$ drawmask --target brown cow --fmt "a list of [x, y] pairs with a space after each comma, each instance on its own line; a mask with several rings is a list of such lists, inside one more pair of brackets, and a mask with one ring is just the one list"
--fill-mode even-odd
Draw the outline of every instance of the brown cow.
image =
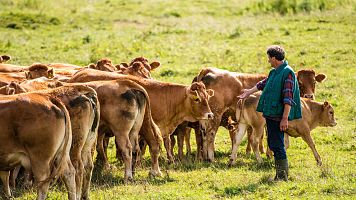
[[28, 67], [23, 66], [19, 66], [11, 64], [6, 64], [4, 63], [12, 59], [11, 58], [11, 57], [7, 55], [3, 55], [1, 56], [0, 57], [0, 72], [6, 72], [4, 73], [11, 72], [22, 72], [28, 68]]
[[8, 61], [11, 60], [11, 57], [7, 55], [1, 55], [0, 58], [0, 63], [3, 63]]
[[51, 180], [63, 172], [64, 179], [68, 192], [68, 198], [72, 200], [76, 200], [74, 172], [75, 172], [69, 157], [69, 153], [72, 137], [70, 118], [68, 112], [63, 103], [48, 94], [42, 93], [29, 93], [20, 95], [0, 96], [0, 126], [2, 127], [0, 131], [0, 171], [9, 171], [19, 165], [24, 166], [28, 171], [31, 170], [38, 188], [37, 191], [37, 199], [45, 199], [48, 189]]
[[18, 83], [23, 81], [26, 80], [25, 73], [26, 72], [18, 72], [4, 73], [0, 72], [0, 87], [6, 86], [12, 82], [16, 82]]
[[[65, 86], [51, 90], [39, 91], [37, 92], [43, 92], [51, 95], [61, 100], [68, 110], [70, 117], [72, 129], [72, 144], [70, 152], [70, 158], [76, 171], [76, 186], [77, 198], [83, 197], [85, 199], [89, 197], [89, 191], [91, 176], [93, 168], [93, 151], [95, 148], [96, 141], [100, 107], [95, 90], [85, 86], [79, 85], [73, 85], [69, 86]], [[53, 87], [50, 82], [44, 82], [45, 78], [44, 77], [26, 81], [28, 83], [23, 83], [20, 85], [12, 82], [9, 86], [8, 92], [12, 89], [17, 93], [21, 93], [31, 91], [52, 88], [58, 86], [56, 81], [52, 81]], [[14, 186], [14, 180], [12, 180], [13, 184]], [[0, 87], [0, 93], [2, 90]]]
[[77, 73], [67, 82], [83, 82], [97, 80], [124, 79], [129, 79], [134, 81], [143, 86], [148, 92], [152, 106], [152, 116], [161, 131], [165, 146], [167, 151], [167, 155], [170, 162], [174, 162], [170, 149], [170, 140], [169, 136], [179, 124], [185, 121], [207, 120], [213, 116], [209, 107], [207, 100], [213, 95], [214, 91], [212, 90], [206, 90], [204, 85], [201, 83], [194, 83], [189, 86], [179, 84], [159, 82], [161, 81], [139, 79], [132, 76], [119, 75], [106, 72], [99, 72], [88, 69]]
[[44, 76], [42, 77], [53, 78], [54, 76], [54, 70], [53, 68], [49, 69], [47, 65], [38, 63], [34, 63], [29, 67], [29, 71], [27, 72], [26, 73], [26, 78], [29, 79], [33, 79], [38, 78]]
[[134, 163], [132, 163], [132, 155], [137, 155], [140, 151], [138, 143], [138, 134], [143, 122], [145, 123], [148, 134], [152, 136], [150, 139], [157, 143], [156, 149], [152, 149], [157, 156], [152, 156], [152, 168], [149, 174], [156, 175], [161, 175], [158, 163], [159, 145], [161, 139], [159, 129], [153, 121], [152, 118], [149, 98], [145, 89], [136, 83], [129, 80], [114, 80], [112, 81], [95, 81], [81, 84], [91, 87], [97, 91], [100, 104], [101, 104], [101, 117], [100, 121], [97, 151], [98, 151], [98, 159], [102, 159], [105, 165], [107, 165], [107, 159], [103, 147], [103, 139], [105, 135], [104, 132], [110, 131], [114, 134], [122, 155], [125, 165], [125, 173], [124, 180], [127, 181], [133, 179], [134, 167]]
[[[301, 137], [308, 145], [311, 149], [313, 153], [318, 165], [323, 165], [320, 157], [316, 150], [315, 145], [312, 138], [310, 132], [318, 126], [324, 126], [322, 127], [332, 126], [336, 126], [336, 122], [334, 116], [334, 110], [332, 106], [327, 102], [322, 103], [316, 102], [310, 99], [302, 98], [301, 100], [302, 110], [302, 114], [303, 118], [295, 120], [290, 121], [286, 132], [289, 136], [296, 137]], [[235, 136], [234, 142], [230, 159], [230, 164], [234, 164], [236, 158], [236, 154], [237, 148], [241, 141], [246, 129], [247, 125], [251, 126], [253, 130], [251, 137], [252, 141], [251, 145], [258, 161], [258, 162], [262, 162], [258, 149], [259, 140], [263, 134], [263, 130], [265, 125], [265, 120], [261, 113], [256, 111], [257, 106], [261, 93], [257, 93], [256, 95], [252, 95], [245, 100], [243, 104], [237, 105], [236, 114], [236, 118], [238, 123], [237, 128], [238, 132]]]

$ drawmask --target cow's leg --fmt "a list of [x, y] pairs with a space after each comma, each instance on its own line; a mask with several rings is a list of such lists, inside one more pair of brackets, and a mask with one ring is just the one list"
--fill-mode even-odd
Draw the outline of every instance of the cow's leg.
[[[40, 158], [33, 160], [31, 164], [32, 164], [32, 169], [35, 181], [35, 183], [37, 187], [37, 200], [42, 200], [46, 199], [47, 194], [50, 182], [49, 178], [51, 174], [50, 164], [50, 160], [44, 160]], [[74, 196], [75, 194], [75, 188], [74, 189]], [[75, 187], [75, 183], [72, 185]], [[74, 200], [76, 198], [74, 198], [70, 200]], [[73, 178], [74, 180], [74, 176], [73, 174]]]
[[248, 141], [247, 139], [246, 154], [250, 155], [248, 154], [250, 154], [252, 149], [251, 144], [253, 139], [252, 136], [252, 127], [250, 126], [248, 126], [247, 131]]
[[266, 153], [266, 151], [263, 144], [264, 132], [264, 128], [262, 128], [262, 133], [259, 140], [259, 150], [261, 154]]
[[72, 164], [69, 157], [67, 156], [65, 156], [63, 160], [64, 167], [63, 174], [63, 179], [68, 192], [68, 199], [71, 200], [75, 200], [76, 198], [76, 183], [75, 176], [76, 172], [75, 169]]
[[148, 144], [150, 152], [151, 158], [151, 169], [149, 173], [149, 175], [154, 177], [158, 176], [162, 176], [162, 173], [160, 169], [158, 160], [160, 151], [160, 142], [151, 131], [145, 131], [148, 130], [148, 122], [147, 124], [145, 119], [142, 127], [145, 129], [141, 129], [140, 133], [143, 137], [145, 141], [144, 143], [143, 141], [144, 148], [141, 148], [141, 155], [144, 155], [145, 149]]
[[115, 141], [118, 145], [122, 154], [123, 162], [124, 160], [125, 169], [124, 178], [124, 182], [126, 182], [133, 179], [132, 172], [132, 146], [130, 140], [128, 136], [128, 132], [127, 134], [120, 135], [118, 132], [114, 132], [115, 134]]
[[[76, 143], [72, 143], [72, 146], [70, 152], [70, 156], [72, 164], [75, 170], [75, 176], [76, 192], [77, 194], [76, 195], [78, 199], [81, 199], [82, 189], [83, 180], [84, 172], [84, 165], [83, 165], [81, 153], [82, 149], [82, 145]], [[79, 139], [79, 137], [75, 137], [81, 135], [78, 133], [79, 131], [75, 133], [74, 132], [73, 137], [74, 139], [71, 141], [75, 142], [73, 141], [79, 142], [79, 140], [83, 140], [84, 138]]]
[[235, 132], [232, 147], [229, 163], [228, 165], [231, 166], [235, 164], [237, 156], [237, 151], [238, 147], [240, 144], [244, 136], [246, 131], [247, 125], [239, 122], [237, 130], [237, 134], [235, 130]]
[[301, 135], [303, 139], [308, 145], [311, 149], [317, 162], [317, 165], [321, 166], [322, 165], [322, 161], [320, 156], [317, 151], [315, 147], [315, 145], [312, 138], [310, 134], [310, 132], [302, 134]]
[[105, 133], [104, 133], [101, 131], [98, 132], [97, 145], [97, 149], [96, 147], [97, 153], [97, 162], [98, 162], [103, 165], [103, 169], [109, 169], [110, 167], [109, 162], [108, 164], [107, 154], [105, 153], [104, 144]]
[[20, 165], [18, 166], [17, 166], [12, 170], [10, 172], [10, 183], [11, 187], [15, 188], [16, 186], [16, 179], [20, 171], [21, 167]]
[[[206, 126], [206, 145], [203, 145], [203, 150], [205, 146], [207, 147], [205, 152], [207, 152], [205, 155], [207, 155], [207, 157], [203, 159], [205, 159], [209, 162], [214, 162], [215, 141], [215, 137], [221, 121], [221, 116], [223, 115], [216, 115], [214, 114], [215, 117], [213, 119], [209, 120]], [[202, 155], [204, 156], [204, 154]]]
[[255, 155], [258, 162], [258, 163], [262, 163], [262, 159], [260, 155], [259, 147], [260, 143], [260, 140], [262, 136], [260, 135], [263, 135], [263, 127], [252, 127], [253, 131], [252, 132], [252, 139], [253, 137], [251, 145]]
[[284, 135], [284, 139], [285, 149], [288, 149], [290, 144], [289, 137], [289, 135], [285, 133]]
[[178, 157], [180, 161], [182, 161], [184, 156], [183, 155], [183, 151], [184, 139], [185, 131], [186, 130], [182, 129], [177, 133], [178, 149]]
[[11, 197], [11, 193], [9, 185], [10, 183], [9, 184], [10, 171], [0, 171], [0, 177], [2, 181], [4, 189], [4, 192], [7, 198]]
[[167, 156], [169, 164], [173, 164], [174, 162], [174, 158], [172, 154], [171, 153], [171, 145], [170, 136], [166, 136], [168, 137], [163, 138], [164, 144], [167, 154]]
[[191, 128], [187, 127], [186, 129], [185, 127], [184, 142], [185, 140], [186, 150], [186, 154], [187, 156], [191, 154], [191, 150], [190, 139]]
[[[174, 155], [174, 147], [176, 143], [175, 136], [174, 134], [171, 134], [170, 137], [171, 144], [170, 145], [171, 149], [170, 147], [170, 152], [173, 157]], [[178, 134], [179, 136], [179, 132], [177, 135], [178, 145], [178, 152], [179, 150], [179, 138]], [[176, 129], [175, 131], [177, 131]]]
[[134, 124], [129, 134], [130, 141], [132, 146], [132, 164], [131, 168], [132, 172], [132, 176], [134, 177], [136, 165], [137, 159], [140, 153], [139, 138], [139, 132], [142, 126], [143, 121], [144, 117], [144, 111], [146, 110], [142, 110], [139, 115], [138, 115]]
[[[144, 156], [146, 151], [147, 143], [142, 134], [142, 131], [140, 131], [141, 138], [139, 140], [140, 154], [138, 159], [137, 160], [137, 165], [140, 166], [142, 165], [143, 156]], [[151, 158], [152, 160], [152, 157]]]
[[87, 200], [89, 199], [90, 184], [92, 175], [93, 168], [94, 166], [92, 156], [90, 152], [86, 151], [87, 152], [83, 152], [82, 155], [84, 167], [83, 188], [82, 186], [82, 199]]
[[[200, 128], [196, 127], [194, 128], [196, 141], [197, 149], [196, 160], [199, 162], [203, 161], [203, 136], [201, 130], [200, 132]], [[205, 135], [205, 132], [204, 133]]]

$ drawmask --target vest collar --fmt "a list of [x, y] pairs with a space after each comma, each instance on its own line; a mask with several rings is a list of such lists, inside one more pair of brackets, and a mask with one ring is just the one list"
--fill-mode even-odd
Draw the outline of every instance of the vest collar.
[[275, 70], [276, 74], [279, 74], [284, 68], [288, 66], [288, 62], [286, 59], [282, 64], [275, 69], [272, 70]]

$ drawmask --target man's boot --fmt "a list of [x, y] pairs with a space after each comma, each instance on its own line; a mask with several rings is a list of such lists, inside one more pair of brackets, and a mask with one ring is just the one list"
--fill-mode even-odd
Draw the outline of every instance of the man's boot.
[[275, 160], [276, 175], [274, 179], [276, 181], [282, 180], [284, 181], [288, 181], [288, 161], [287, 159], [284, 159], [280, 160]]

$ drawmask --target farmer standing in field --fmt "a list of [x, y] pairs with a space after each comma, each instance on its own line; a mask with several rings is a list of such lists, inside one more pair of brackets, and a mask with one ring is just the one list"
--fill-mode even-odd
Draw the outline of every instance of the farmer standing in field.
[[248, 89], [244, 89], [239, 98], [244, 99], [259, 90], [263, 91], [258, 103], [257, 110], [258, 112], [262, 112], [264, 117], [266, 120], [268, 134], [267, 139], [269, 148], [273, 151], [274, 155], [276, 172], [275, 180], [281, 180], [288, 181], [288, 162], [284, 142], [284, 132], [288, 127], [288, 120], [292, 120], [301, 118], [301, 107], [299, 89], [298, 83], [294, 72], [285, 59], [285, 51], [281, 46], [273, 45], [267, 49], [268, 61], [273, 69], [269, 73], [267, 78], [259, 82], [252, 88]]

